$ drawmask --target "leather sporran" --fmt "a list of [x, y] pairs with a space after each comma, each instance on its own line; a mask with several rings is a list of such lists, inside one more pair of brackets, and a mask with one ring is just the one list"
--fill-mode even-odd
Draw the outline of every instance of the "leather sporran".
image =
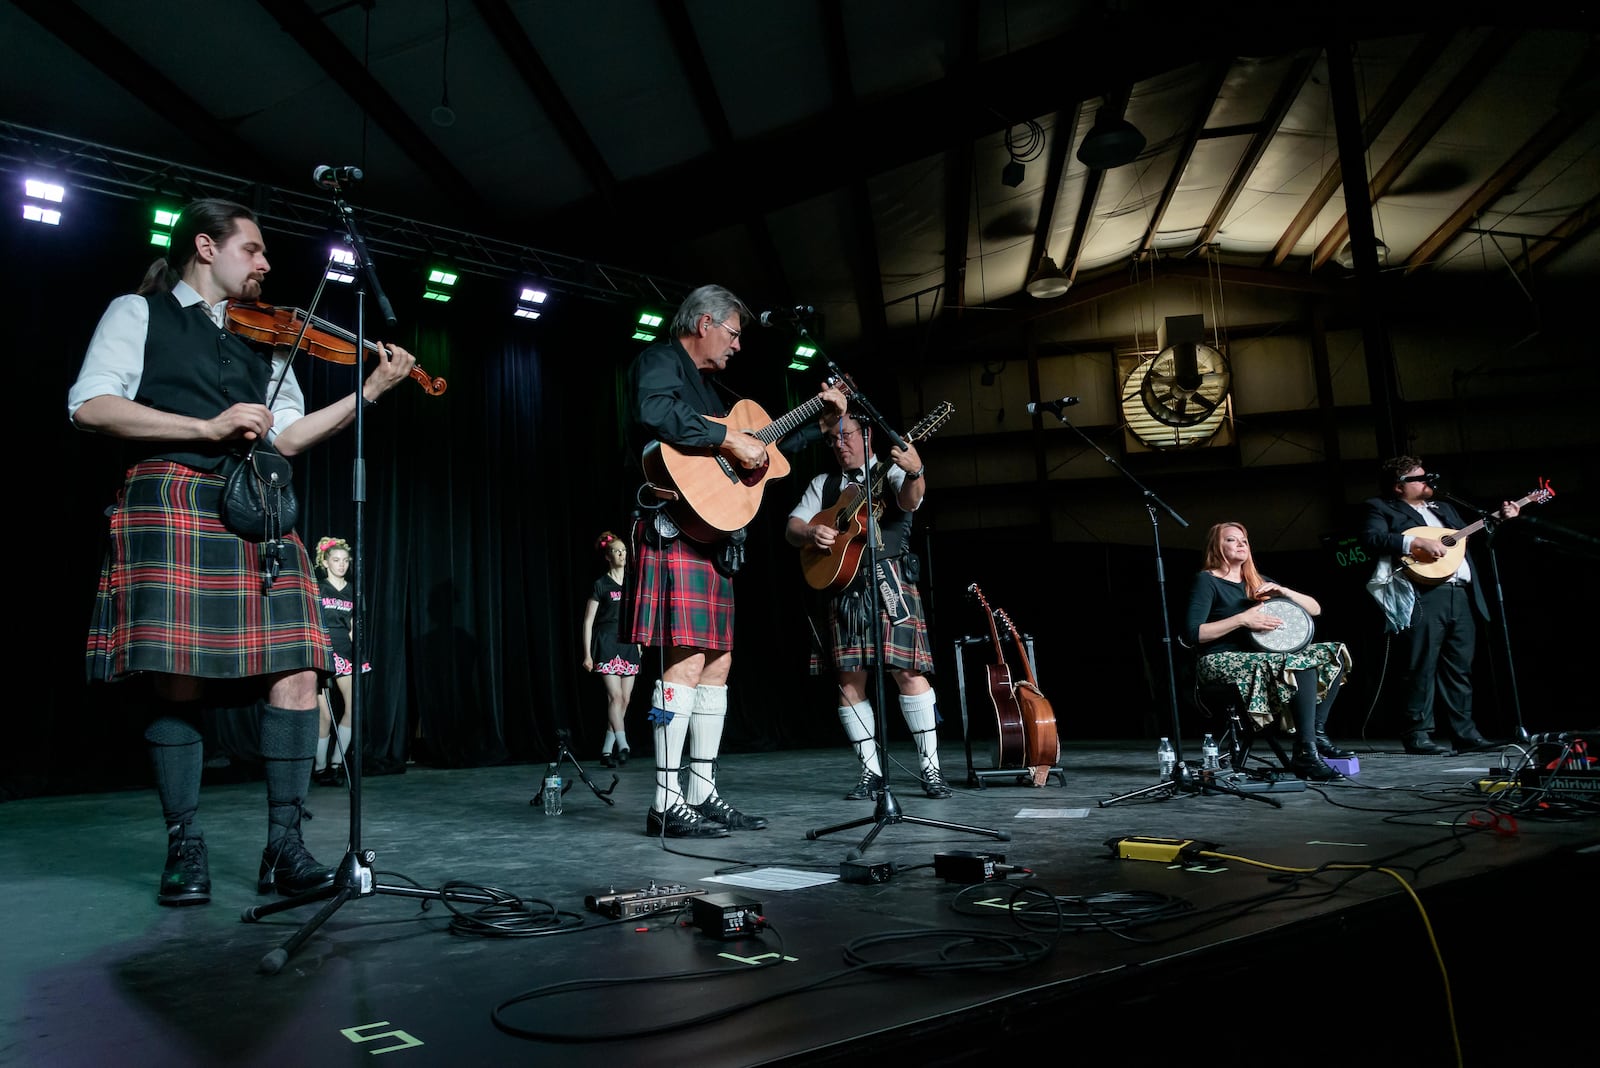
[[288, 460], [274, 451], [254, 448], [244, 455], [230, 455], [219, 469], [226, 479], [219, 517], [228, 529], [247, 541], [264, 542], [280, 538], [293, 529], [298, 519], [298, 502], [292, 485], [292, 468]]

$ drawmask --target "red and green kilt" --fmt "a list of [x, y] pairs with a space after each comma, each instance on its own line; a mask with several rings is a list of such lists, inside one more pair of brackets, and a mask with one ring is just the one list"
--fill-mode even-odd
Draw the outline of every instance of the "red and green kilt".
[[331, 647], [322, 623], [310, 561], [298, 536], [289, 534], [281, 570], [269, 593], [263, 593], [258, 546], [225, 530], [218, 517], [224, 478], [162, 460], [149, 460], [132, 466], [111, 515], [109, 550], [102, 569], [87, 645], [88, 679], [108, 682], [134, 672], [148, 671], [206, 678], [247, 678], [309, 669], [333, 671]]
[[[873, 665], [875, 652], [866, 607], [866, 589], [859, 581], [829, 603], [828, 619], [834, 671], [862, 670]], [[934, 667], [919, 593], [916, 586], [902, 580], [901, 586], [911, 619], [897, 626], [891, 625], [886, 613], [880, 607], [878, 613], [881, 629], [885, 662], [888, 667], [910, 670], [922, 674], [931, 674]], [[816, 675], [828, 667], [814, 651], [811, 661], [811, 672]], [[896, 562], [890, 559], [886, 564], [899, 570]]]
[[658, 548], [650, 543], [648, 519], [635, 522], [632, 549], [635, 566], [628, 570], [629, 579], [624, 591], [623, 618], [632, 621], [624, 640], [643, 645], [662, 645], [659, 634], [663, 631], [672, 646], [714, 650], [732, 650], [734, 634], [734, 595], [732, 579], [718, 571], [704, 548], [681, 536]]

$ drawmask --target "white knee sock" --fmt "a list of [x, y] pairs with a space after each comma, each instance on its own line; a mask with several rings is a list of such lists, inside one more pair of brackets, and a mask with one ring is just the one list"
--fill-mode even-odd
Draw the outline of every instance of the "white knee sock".
[[940, 765], [937, 749], [936, 718], [936, 694], [931, 690], [924, 693], [912, 695], [900, 694], [899, 699], [904, 719], [915, 740], [922, 769], [938, 769]]
[[346, 761], [353, 729], [349, 726], [338, 726], [336, 730], [337, 750], [330, 758], [330, 762], [342, 764]]
[[689, 724], [688, 754], [689, 760], [684, 792], [685, 801], [691, 805], [702, 804], [716, 795], [715, 766], [726, 717], [728, 686], [700, 685], [696, 691], [696, 703]]
[[601, 755], [606, 756], [610, 754], [617, 739], [615, 731], [608, 729], [604, 736]]
[[870, 702], [863, 701], [854, 705], [838, 707], [838, 714], [848, 739], [852, 744], [865, 772], [877, 775], [883, 775], [875, 738], [875, 720]]
[[656, 787], [653, 806], [656, 811], [664, 813], [682, 798], [679, 776], [685, 740], [688, 735], [690, 720], [696, 704], [697, 688], [658, 680], [653, 692], [650, 716], [652, 722], [656, 769]]

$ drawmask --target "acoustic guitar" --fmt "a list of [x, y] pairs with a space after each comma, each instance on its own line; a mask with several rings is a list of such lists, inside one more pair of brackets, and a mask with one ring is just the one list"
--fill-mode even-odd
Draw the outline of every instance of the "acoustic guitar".
[[1020, 634], [1003, 609], [996, 609], [996, 617], [1012, 638], [1027, 679], [1014, 685], [1014, 695], [1021, 714], [1025, 744], [1024, 765], [1033, 785], [1046, 786], [1050, 770], [1059, 762], [1060, 748], [1055, 717], [1050, 703], [1038, 688], [1035, 674]]
[[996, 767], [1003, 769], [1021, 769], [1026, 767], [1026, 742], [1022, 712], [1018, 705], [996, 626], [994, 614], [979, 587], [974, 582], [967, 591], [975, 596], [983, 610], [989, 627], [991, 642], [996, 654], [996, 662], [986, 666], [989, 696], [996, 713], [998, 745]]
[[[1484, 527], [1487, 519], [1481, 519], [1457, 530], [1446, 528], [1420, 526], [1403, 531], [1405, 535], [1438, 539], [1447, 547], [1445, 555], [1433, 561], [1418, 561], [1408, 554], [1400, 556], [1401, 567], [1416, 582], [1428, 585], [1436, 585], [1451, 579], [1459, 569], [1466, 552], [1468, 537]], [[1538, 488], [1514, 503], [1519, 508], [1531, 503], [1543, 503], [1556, 495], [1546, 479], [1541, 479]]]
[[[694, 448], [653, 441], [645, 447], [641, 460], [647, 478], [668, 501], [667, 510], [684, 534], [698, 542], [713, 543], [745, 527], [757, 515], [767, 482], [787, 476], [791, 467], [776, 445], [780, 440], [820, 415], [828, 403], [815, 396], [775, 421], [756, 402], [744, 398], [737, 402], [726, 417], [703, 416], [710, 421], [725, 426], [729, 434], [749, 432], [766, 446], [766, 459], [760, 466], [748, 469], [723, 455], [717, 448]], [[825, 385], [849, 393], [848, 383], [831, 377]]]
[[[828, 524], [839, 533], [834, 542], [827, 550], [810, 545], [800, 548], [801, 564], [806, 581], [813, 589], [839, 591], [849, 586], [856, 576], [866, 544], [864, 535], [869, 526], [862, 517], [867, 497], [860, 484], [850, 483], [844, 486], [836, 503], [811, 518], [811, 525]], [[947, 422], [955, 410], [952, 402], [944, 401], [939, 404], [903, 436], [908, 443], [924, 440]], [[872, 486], [872, 499], [879, 503], [887, 482], [888, 464], [880, 464], [875, 467]]]

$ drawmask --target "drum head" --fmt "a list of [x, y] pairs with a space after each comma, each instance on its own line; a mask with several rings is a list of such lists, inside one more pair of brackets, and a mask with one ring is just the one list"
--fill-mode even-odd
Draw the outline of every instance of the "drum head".
[[1312, 617], [1298, 604], [1286, 597], [1272, 597], [1261, 604], [1260, 610], [1281, 620], [1283, 625], [1274, 630], [1249, 632], [1257, 645], [1267, 651], [1286, 654], [1300, 651], [1310, 644], [1314, 635], [1314, 623]]

